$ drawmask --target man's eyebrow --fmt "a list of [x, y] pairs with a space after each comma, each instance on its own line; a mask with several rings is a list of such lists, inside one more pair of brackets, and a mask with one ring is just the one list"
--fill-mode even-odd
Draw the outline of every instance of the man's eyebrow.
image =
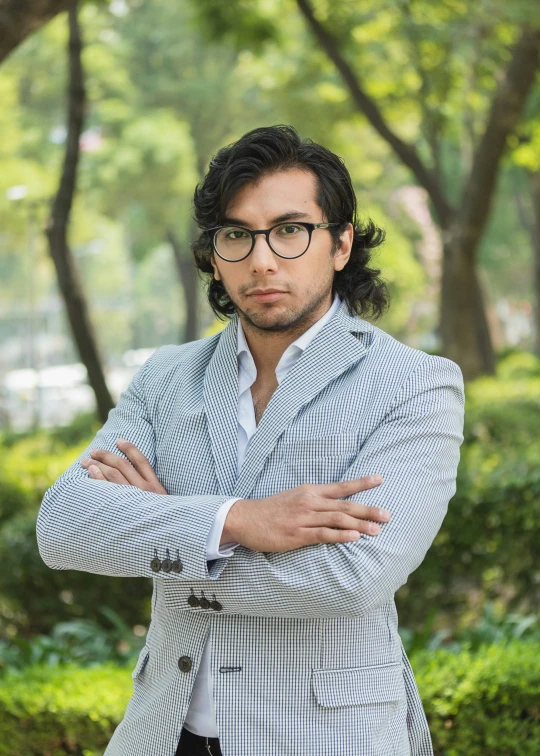
[[[270, 219], [270, 224], [273, 225], [288, 220], [297, 220], [311, 218], [310, 214], [298, 211], [288, 211]], [[238, 218], [230, 217], [226, 216], [223, 223], [228, 225], [233, 224], [249, 227], [248, 223]]]

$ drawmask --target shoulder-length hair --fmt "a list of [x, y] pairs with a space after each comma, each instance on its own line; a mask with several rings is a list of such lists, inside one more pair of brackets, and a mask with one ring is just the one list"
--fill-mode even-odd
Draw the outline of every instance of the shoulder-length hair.
[[343, 270], [335, 272], [332, 290], [347, 302], [350, 314], [368, 315], [376, 319], [389, 307], [389, 293], [385, 283], [380, 278], [380, 270], [370, 266], [371, 251], [384, 241], [385, 232], [369, 219], [364, 223], [358, 221], [356, 198], [350, 175], [342, 159], [327, 149], [308, 138], [302, 140], [293, 126], [280, 124], [251, 130], [235, 142], [220, 149], [211, 160], [208, 172], [194, 191], [194, 220], [202, 231], [191, 245], [197, 267], [205, 275], [209, 304], [220, 319], [234, 314], [235, 308], [221, 281], [214, 279], [211, 261], [214, 252], [205, 230], [223, 224], [227, 209], [236, 193], [247, 184], [255, 183], [263, 177], [281, 170], [298, 169], [312, 172], [316, 179], [316, 199], [326, 219], [340, 224], [328, 229], [332, 237], [332, 255], [338, 249], [340, 236], [351, 222], [354, 228], [354, 237], [349, 260]]

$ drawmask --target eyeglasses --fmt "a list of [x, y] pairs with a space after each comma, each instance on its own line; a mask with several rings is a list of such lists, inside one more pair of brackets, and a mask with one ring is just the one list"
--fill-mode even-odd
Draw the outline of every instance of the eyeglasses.
[[310, 245], [313, 229], [324, 228], [340, 225], [339, 223], [284, 222], [264, 230], [253, 230], [239, 226], [217, 226], [206, 231], [216, 253], [221, 259], [232, 262], [240, 261], [248, 257], [254, 247], [256, 234], [264, 234], [268, 244], [274, 253], [283, 259], [294, 259], [304, 254]]

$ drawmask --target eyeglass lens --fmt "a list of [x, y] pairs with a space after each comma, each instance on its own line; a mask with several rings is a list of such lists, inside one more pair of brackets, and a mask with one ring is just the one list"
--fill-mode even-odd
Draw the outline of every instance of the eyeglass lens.
[[[284, 223], [274, 228], [269, 234], [270, 246], [278, 254], [284, 257], [295, 257], [304, 253], [309, 245], [310, 234], [304, 226], [292, 223]], [[251, 248], [252, 240], [250, 234], [240, 227], [229, 226], [221, 229], [217, 232], [214, 242], [219, 255], [231, 261], [239, 260], [245, 257]]]

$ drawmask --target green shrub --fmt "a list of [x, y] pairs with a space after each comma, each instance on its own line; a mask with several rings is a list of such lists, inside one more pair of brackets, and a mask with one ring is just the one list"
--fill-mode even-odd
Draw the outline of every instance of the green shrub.
[[540, 643], [513, 641], [506, 645], [485, 646], [476, 653], [465, 651], [455, 654], [443, 649], [434, 652], [420, 651], [411, 660], [430, 727], [436, 756], [537, 756], [540, 752]]
[[128, 670], [116, 668], [111, 665], [81, 669], [71, 665], [64, 667], [39, 666], [25, 670], [23, 675], [8, 674], [3, 678], [0, 687], [0, 756], [65, 756], [70, 753], [82, 756], [97, 756], [103, 753], [114, 729], [121, 719], [132, 691], [131, 677]]

